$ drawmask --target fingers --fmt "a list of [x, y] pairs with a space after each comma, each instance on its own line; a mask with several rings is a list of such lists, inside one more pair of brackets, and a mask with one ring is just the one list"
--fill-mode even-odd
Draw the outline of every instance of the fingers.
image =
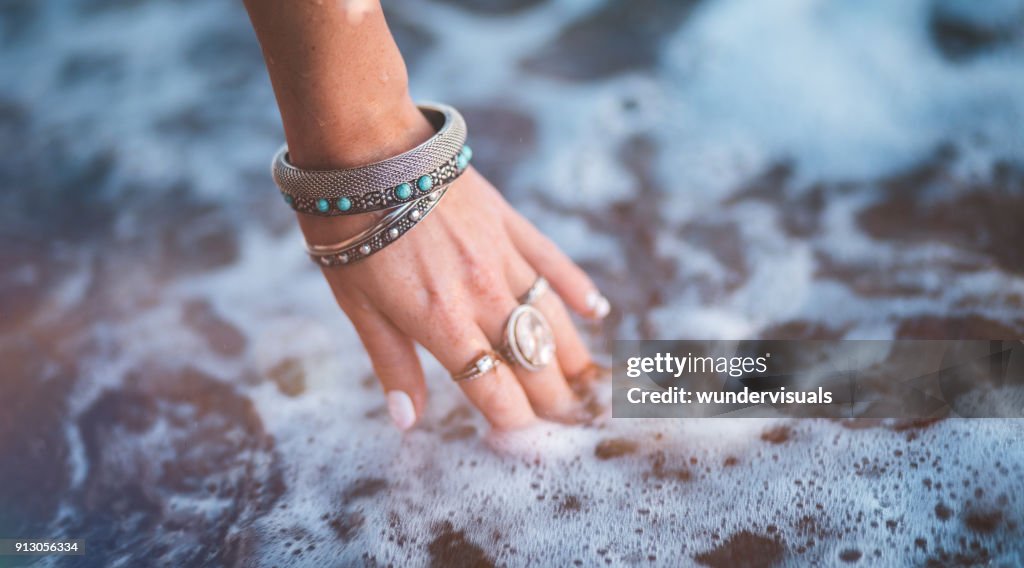
[[[458, 384], [469, 399], [484, 415], [495, 429], [515, 429], [528, 426], [537, 420], [528, 398], [509, 366], [500, 364], [497, 368], [473, 379], [459, 381]], [[441, 363], [452, 373], [462, 372], [482, 354], [491, 350], [481, 330], [475, 329], [476, 340], [461, 342], [465, 347], [458, 348], [438, 349], [451, 354], [453, 358]]]
[[398, 329], [382, 315], [373, 313], [364, 313], [353, 316], [353, 322], [367, 352], [386, 395], [388, 411], [394, 424], [401, 430], [407, 430], [413, 426], [425, 408], [427, 393], [422, 369], [412, 340]]
[[[537, 417], [530, 405], [529, 400], [509, 367], [503, 364], [479, 378], [458, 382], [459, 386], [470, 400], [484, 415], [490, 424], [496, 429], [507, 430], [523, 428], [536, 422]], [[470, 361], [474, 360], [479, 355], [475, 355]]]
[[[403, 430], [409, 429], [422, 414], [426, 399], [426, 388], [422, 370], [413, 343], [408, 334], [381, 315], [361, 313], [350, 309], [355, 315], [350, 314], [388, 397], [388, 409], [396, 426]], [[482, 412], [493, 427], [500, 429], [516, 429], [532, 424], [536, 419], [529, 400], [509, 367], [504, 365], [478, 378], [457, 383], [469, 400]], [[421, 327], [418, 336], [421, 342], [451, 374], [463, 371], [483, 353], [493, 349], [470, 315], [463, 317], [436, 316], [426, 333]]]
[[566, 378], [571, 382], [582, 374], [592, 364], [592, 357], [589, 350], [583, 341], [564, 304], [555, 294], [549, 293], [542, 296], [534, 305], [545, 315], [554, 332], [556, 343], [558, 362]]
[[[570, 418], [578, 408], [578, 400], [565, 378], [557, 361], [553, 361], [539, 370], [531, 371], [512, 361], [507, 361], [526, 395], [535, 413], [542, 418], [557, 420]], [[509, 316], [519, 303], [508, 293], [502, 303], [485, 310], [479, 316], [482, 326], [496, 347], [506, 343], [506, 324]]]
[[[464, 277], [492, 291], [491, 281], [501, 282], [503, 294], [506, 287], [500, 278], [486, 278], [479, 273], [473, 278], [469, 277], [474, 273], [466, 268], [469, 263], [461, 261], [455, 265], [467, 273], [462, 275], [449, 272], [416, 280], [410, 272], [390, 271], [387, 282], [363, 282], [372, 295], [366, 302], [385, 314], [396, 329], [423, 346], [452, 374], [461, 373], [483, 353], [493, 351], [491, 344], [476, 322], [473, 299], [481, 292], [475, 289], [471, 294], [452, 282], [462, 282]], [[492, 426], [498, 429], [517, 429], [537, 421], [529, 400], [510, 369], [504, 364], [478, 378], [457, 383], [473, 405], [481, 411]], [[413, 292], [406, 294], [392, 294], [391, 290], [404, 288]], [[348, 314], [351, 309], [343, 306]]]
[[516, 247], [533, 268], [546, 277], [559, 295], [573, 310], [582, 316], [595, 319], [603, 319], [610, 310], [610, 303], [598, 290], [587, 274], [574, 263], [549, 239], [537, 230], [529, 221], [513, 210], [509, 209], [506, 218], [507, 229]]
[[[563, 303], [555, 293], [549, 291], [542, 294], [532, 304], [542, 312], [552, 328], [555, 339], [557, 360], [563, 375], [570, 384], [591, 365], [592, 357]], [[511, 290], [520, 298], [533, 285], [537, 278], [537, 273], [517, 254], [513, 254], [506, 270]]]
[[[375, 369], [388, 394], [388, 406], [396, 425], [403, 429], [412, 425], [404, 413], [408, 408], [400, 392], [408, 393], [417, 417], [421, 415], [426, 398], [426, 390], [422, 372], [411, 337], [415, 337], [451, 373], [459, 373], [473, 363], [481, 354], [493, 350], [470, 312], [435, 305], [434, 313], [411, 315], [410, 311], [397, 312], [394, 324], [382, 315], [368, 315], [349, 305], [347, 311], [352, 319], [374, 364]], [[496, 429], [517, 429], [537, 421], [528, 398], [508, 366], [503, 365], [477, 378], [457, 383], [469, 399], [481, 412]]]
[[[468, 398], [484, 415], [495, 429], [515, 429], [527, 426], [536, 421], [536, 415], [523, 388], [507, 365], [500, 365], [495, 369], [473, 379], [457, 382]], [[428, 319], [431, 323], [420, 330], [419, 340], [452, 375], [465, 370], [483, 354], [494, 350], [485, 334], [476, 324], [471, 314], [461, 311], [456, 314], [443, 313]]]

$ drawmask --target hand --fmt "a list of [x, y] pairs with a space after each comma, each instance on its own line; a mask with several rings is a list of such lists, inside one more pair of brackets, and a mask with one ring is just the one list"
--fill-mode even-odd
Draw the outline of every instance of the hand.
[[[430, 215], [389, 247], [353, 265], [323, 269], [338, 302], [356, 327], [388, 396], [388, 407], [399, 428], [408, 429], [424, 411], [427, 391], [413, 342], [421, 343], [453, 374], [462, 371], [482, 353], [501, 345], [505, 320], [540, 273], [567, 304], [581, 314], [602, 317], [609, 308], [586, 275], [503, 200], [497, 191], [470, 168], [452, 186]], [[333, 2], [282, 3], [271, 0], [246, 0], [245, 4], [262, 47], [281, 115], [292, 164], [305, 169], [339, 169], [374, 163], [410, 149], [433, 135], [433, 128], [411, 100], [406, 69], [377, 0], [346, 0], [343, 11]], [[537, 373], [504, 366], [477, 379], [459, 382], [466, 394], [496, 428], [523, 427], [539, 417], [563, 419], [573, 414], [578, 401], [567, 379], [590, 370], [590, 357], [558, 296], [549, 292], [534, 305], [547, 317], [555, 335], [557, 360]], [[299, 214], [299, 221], [309, 243], [319, 245], [337, 243], [373, 224], [379, 213], [328, 218]]]
[[[571, 382], [591, 366], [591, 358], [562, 301], [581, 315], [600, 318], [608, 313], [608, 304], [585, 273], [503, 199], [499, 192], [471, 167], [452, 186], [433, 212], [406, 235], [384, 250], [351, 266], [323, 269], [338, 303], [354, 324], [388, 397], [388, 407], [398, 428], [411, 428], [426, 406], [427, 390], [414, 342], [422, 344], [452, 374], [463, 370], [481, 354], [502, 344], [506, 319], [539, 274], [545, 276], [553, 287], [534, 304], [549, 321], [556, 339], [556, 360], [540, 371], [530, 372], [519, 366], [502, 365], [477, 379], [459, 382], [463, 391], [496, 429], [521, 428], [540, 418], [560, 420], [572, 419], [581, 408]], [[349, 219], [302, 216], [303, 229], [312, 243], [327, 243]]]

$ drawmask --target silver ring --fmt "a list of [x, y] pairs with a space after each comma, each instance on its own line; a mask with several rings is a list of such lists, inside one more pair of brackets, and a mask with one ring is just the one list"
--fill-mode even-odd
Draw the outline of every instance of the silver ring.
[[523, 303], [514, 309], [507, 320], [505, 331], [505, 339], [500, 352], [507, 362], [520, 365], [528, 371], [538, 371], [547, 366], [554, 358], [556, 348], [552, 329], [543, 314], [533, 306]]
[[452, 379], [457, 382], [472, 380], [476, 379], [492, 371], [502, 364], [502, 359], [497, 353], [486, 351], [479, 355], [462, 371], [458, 373], [452, 374]]
[[519, 304], [533, 304], [545, 293], [549, 290], [550, 286], [547, 280], [542, 276], [538, 276], [534, 282], [530, 287], [519, 299]]

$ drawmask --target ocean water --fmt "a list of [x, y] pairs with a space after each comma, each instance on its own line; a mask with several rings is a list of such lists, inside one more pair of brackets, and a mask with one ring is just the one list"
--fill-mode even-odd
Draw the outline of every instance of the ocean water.
[[[38, 566], [739, 565], [744, 558], [775, 565], [1024, 565], [1024, 422], [1009, 420], [835, 422], [822, 420], [601, 420], [579, 427], [547, 425], [513, 435], [493, 434], [426, 354], [430, 406], [417, 429], [402, 436], [392, 426], [369, 362], [316, 267], [302, 255], [297, 226], [272, 186], [267, 162], [283, 136], [257, 44], [239, 2], [150, 0], [10, 1], [0, 2], [0, 265], [0, 536], [85, 538], [86, 556], [38, 559]], [[614, 338], [1022, 338], [1024, 329], [1024, 1], [628, 0], [385, 2], [418, 98], [449, 101], [465, 111], [477, 166], [522, 211], [591, 273], [616, 307], [608, 323], [585, 329], [596, 354], [605, 359]], [[4, 557], [0, 566], [28, 564], [27, 558]]]

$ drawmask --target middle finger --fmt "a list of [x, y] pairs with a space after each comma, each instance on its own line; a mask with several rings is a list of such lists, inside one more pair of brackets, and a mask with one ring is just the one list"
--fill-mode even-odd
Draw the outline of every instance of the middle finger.
[[[557, 361], [553, 359], [540, 369], [531, 370], [506, 355], [510, 366], [530, 401], [535, 413], [542, 418], [557, 420], [563, 420], [571, 418], [578, 407], [578, 399], [568, 384]], [[482, 312], [478, 317], [478, 323], [496, 348], [507, 351], [508, 343], [507, 329], [510, 316], [520, 304], [510, 291], [498, 302]]]

